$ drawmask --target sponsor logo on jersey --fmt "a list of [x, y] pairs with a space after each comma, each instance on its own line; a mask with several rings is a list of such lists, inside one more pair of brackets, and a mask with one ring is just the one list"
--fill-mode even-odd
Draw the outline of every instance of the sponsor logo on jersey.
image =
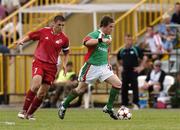
[[45, 37], [46, 40], [50, 39], [48, 38], [50, 37]]
[[98, 47], [98, 51], [99, 50], [106, 52], [108, 51], [106, 48]]

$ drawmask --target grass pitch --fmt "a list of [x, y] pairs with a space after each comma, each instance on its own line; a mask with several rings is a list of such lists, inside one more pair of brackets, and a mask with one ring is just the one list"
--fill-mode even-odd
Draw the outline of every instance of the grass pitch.
[[37, 120], [36, 121], [22, 120], [17, 118], [17, 116], [18, 110], [13, 108], [14, 109], [10, 109], [0, 108], [0, 130], [180, 130], [180, 110], [178, 109], [168, 109], [164, 110], [150, 109], [145, 109], [136, 111], [132, 111], [133, 116], [131, 120], [112, 120], [107, 114], [103, 113], [101, 109], [68, 109], [64, 120], [60, 120], [58, 116], [57, 115], [57, 110], [55, 109], [41, 109], [36, 112], [36, 116]]

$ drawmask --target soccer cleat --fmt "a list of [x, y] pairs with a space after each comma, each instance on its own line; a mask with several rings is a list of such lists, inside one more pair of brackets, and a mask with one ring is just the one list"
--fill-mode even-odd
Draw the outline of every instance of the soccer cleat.
[[111, 110], [107, 108], [107, 104], [105, 107], [104, 105], [103, 112], [104, 112], [109, 114], [111, 118], [114, 118], [112, 119], [117, 120], [118, 118], [117, 114], [115, 113], [113, 109], [111, 109]]
[[24, 119], [25, 119], [26, 112], [23, 110], [19, 112], [17, 116], [19, 117], [17, 118]]
[[64, 119], [65, 114], [66, 110], [63, 105], [63, 103], [61, 103], [59, 107], [58, 114], [58, 115], [60, 119]]
[[26, 115], [26, 119], [34, 121], [37, 119], [32, 115]]

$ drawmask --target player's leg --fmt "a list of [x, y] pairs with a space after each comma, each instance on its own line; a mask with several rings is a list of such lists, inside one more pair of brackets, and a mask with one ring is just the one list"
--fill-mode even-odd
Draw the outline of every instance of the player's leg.
[[111, 76], [105, 80], [106, 82], [112, 85], [112, 89], [111, 87], [109, 98], [108, 100], [107, 107], [108, 109], [112, 109], [113, 107], [113, 103], [117, 95], [118, 95], [122, 84], [120, 80], [117, 76], [118, 75], [113, 75]]
[[78, 86], [76, 87], [78, 88], [73, 89], [69, 95], [68, 95], [63, 104], [64, 104], [64, 107], [67, 108], [70, 102], [78, 96], [82, 94], [86, 91], [87, 87], [88, 84], [84, 82], [79, 82]]
[[43, 99], [48, 91], [50, 85], [44, 83], [44, 84], [41, 85], [37, 93], [37, 97], [36, 95], [35, 98], [34, 98], [32, 103], [27, 112], [26, 118], [31, 119], [32, 119], [33, 116], [32, 116], [34, 112], [38, 109], [41, 104]]
[[[48, 90], [50, 85], [51, 85], [55, 78], [55, 75], [57, 70], [56, 65], [52, 65], [47, 63], [43, 63], [39, 61], [38, 60], [38, 64], [41, 64], [39, 65], [38, 65], [37, 70], [35, 74], [38, 75], [42, 75], [40, 76], [44, 75], [43, 76], [41, 79], [40, 88], [38, 88], [37, 95], [38, 96], [34, 97], [33, 101], [27, 112], [27, 116], [25, 116], [30, 118], [32, 114], [36, 111], [39, 106], [41, 105], [43, 97], [45, 96]], [[40, 68], [41, 66], [41, 70]], [[35, 69], [36, 71], [36, 68]]]
[[87, 83], [83, 82], [79, 82], [78, 87], [72, 90], [71, 92], [64, 101], [60, 104], [58, 114], [60, 118], [60, 119], [64, 119], [65, 114], [66, 110], [66, 109], [70, 103], [72, 101], [78, 96], [82, 94], [86, 91], [87, 87]]
[[99, 75], [99, 70], [98, 72], [97, 67], [87, 63], [85, 63], [81, 69], [79, 73], [79, 77], [78, 78], [79, 82], [78, 87], [77, 87], [74, 89], [73, 90], [62, 103], [59, 107], [59, 109], [58, 114], [61, 119], [63, 119], [65, 114], [66, 109], [71, 101], [77, 97], [78, 96], [82, 94], [86, 91], [88, 84], [88, 83], [92, 83], [95, 79], [97, 79]]
[[105, 80], [106, 82], [112, 85], [112, 87], [110, 91], [109, 98], [107, 104], [103, 109], [103, 112], [107, 113], [111, 116], [110, 117], [116, 120], [119, 118], [117, 116], [113, 109], [113, 104], [117, 95], [119, 94], [119, 91], [121, 87], [121, 82], [119, 78], [118, 79], [117, 75], [113, 75], [111, 76]]
[[23, 110], [22, 111], [18, 113], [18, 117], [24, 119], [27, 111], [28, 111], [29, 108], [34, 98], [35, 97], [38, 90], [42, 82], [42, 76], [38, 75], [35, 75], [32, 80], [32, 84], [30, 89], [28, 91], [26, 95], [23, 107]]
[[93, 78], [92, 74], [96, 75], [92, 72], [94, 72], [93, 66], [87, 63], [85, 63], [81, 69], [79, 73], [78, 79], [79, 81], [78, 86], [74, 89], [72, 91], [67, 97], [63, 104], [64, 108], [66, 109], [71, 101], [77, 97], [77, 96], [85, 91], [87, 87], [87, 80], [89, 80], [89, 77]]

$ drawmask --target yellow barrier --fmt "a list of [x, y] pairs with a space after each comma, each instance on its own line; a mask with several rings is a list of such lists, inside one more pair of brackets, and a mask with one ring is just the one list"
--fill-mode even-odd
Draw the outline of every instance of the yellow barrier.
[[1, 53], [0, 55], [0, 95], [2, 95], [4, 91], [4, 82], [3, 69], [3, 57]]
[[[32, 65], [32, 61], [33, 55], [31, 54], [26, 54], [22, 55], [13, 55], [15, 56], [10, 55], [6, 55], [4, 56], [0, 55], [0, 95], [3, 94], [3, 87], [6, 86], [7, 86], [6, 92], [9, 94], [21, 94], [19, 95], [25, 94], [28, 89], [30, 88], [32, 75], [32, 68], [31, 70]], [[73, 54], [70, 54], [69, 60], [73, 62], [74, 63], [73, 66], [74, 71], [78, 74], [80, 68], [84, 62], [84, 53], [80, 54], [79, 51], [77, 48], [77, 53]], [[10, 63], [10, 61], [15, 61], [12, 63]], [[6, 64], [6, 66], [3, 66], [3, 64]], [[3, 82], [4, 81], [6, 82]]]
[[128, 11], [123, 15], [118, 18], [115, 22], [115, 31], [113, 37], [114, 38], [113, 41], [111, 49], [112, 52], [116, 52], [118, 48], [122, 46], [124, 42], [124, 37], [126, 33], [132, 34], [133, 38], [136, 40], [138, 36], [142, 35], [145, 32], [148, 25], [154, 25], [158, 23], [161, 19], [164, 12], [166, 12], [174, 6], [174, 3], [178, 0], [143, 0], [140, 2], [133, 8]]
[[[24, 95], [29, 88], [30, 88], [32, 76], [31, 77], [32, 72], [32, 68], [31, 70], [32, 65], [32, 61], [33, 55], [23, 54], [25, 55], [6, 55], [4, 56], [0, 55], [0, 95], [3, 94], [3, 87], [6, 86], [6, 93], [9, 94]], [[72, 53], [74, 54], [70, 54], [70, 61], [74, 62], [73, 63], [73, 69], [78, 75], [80, 68], [82, 65], [84, 61], [83, 58], [84, 58], [84, 54], [76, 53]], [[11, 63], [8, 61], [13, 60], [10, 58], [14, 58], [14, 63], [9, 64]], [[180, 55], [176, 53], [173, 53], [169, 55], [171, 55], [180, 56]], [[116, 54], [111, 54], [111, 56], [115, 56], [116, 58]], [[4, 65], [4, 67], [1, 65], [6, 64], [6, 68]], [[170, 72], [170, 69], [167, 71]], [[178, 65], [177, 68], [178, 70]], [[3, 61], [5, 62], [2, 62]], [[170, 61], [169, 62], [170, 64]], [[98, 91], [97, 92], [98, 94]]]
[[[9, 34], [3, 33], [3, 44], [9, 47], [10, 48], [12, 47], [12, 43], [16, 41], [18, 38], [17, 32], [15, 27], [18, 23], [18, 13], [20, 9], [24, 9], [29, 7], [45, 5], [60, 3], [76, 3], [80, 0], [44, 0], [32, 0], [30, 1], [19, 9], [1, 21], [0, 22], [0, 29], [1, 29], [7, 25], [8, 23], [12, 23], [14, 27], [13, 32]], [[39, 13], [41, 14], [24, 14], [23, 19], [23, 34], [26, 34], [30, 30], [34, 29], [34, 30], [39, 28], [43, 26], [48, 22], [51, 17], [52, 19], [52, 14], [50, 17], [50, 14], [45, 14]]]

